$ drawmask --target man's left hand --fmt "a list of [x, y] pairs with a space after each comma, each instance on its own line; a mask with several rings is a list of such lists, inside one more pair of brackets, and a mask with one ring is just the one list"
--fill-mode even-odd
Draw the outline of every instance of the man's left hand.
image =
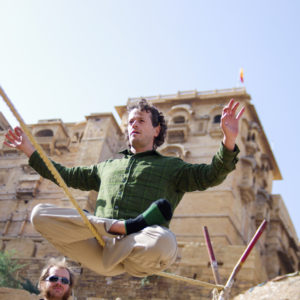
[[220, 125], [224, 134], [223, 143], [228, 150], [234, 150], [235, 144], [236, 139], [239, 131], [239, 121], [243, 114], [245, 110], [245, 107], [242, 107], [242, 108], [236, 116], [236, 112], [239, 105], [239, 103], [234, 101], [234, 99], [231, 99], [229, 103], [224, 108], [222, 112], [221, 121]]

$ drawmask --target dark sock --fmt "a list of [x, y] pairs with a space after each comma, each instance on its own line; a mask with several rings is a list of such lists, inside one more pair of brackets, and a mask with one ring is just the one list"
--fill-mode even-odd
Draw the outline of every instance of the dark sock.
[[160, 225], [167, 222], [168, 221], [172, 218], [172, 208], [169, 202], [165, 199], [159, 199], [152, 203], [147, 210], [135, 218], [126, 220], [125, 223], [126, 233], [129, 234], [137, 232], [143, 229], [148, 226], [155, 225]]

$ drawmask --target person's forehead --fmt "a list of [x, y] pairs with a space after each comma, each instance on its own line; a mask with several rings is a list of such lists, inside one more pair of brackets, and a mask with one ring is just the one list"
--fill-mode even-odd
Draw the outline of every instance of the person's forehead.
[[69, 278], [69, 273], [65, 268], [51, 267], [49, 271], [49, 276], [56, 275], [61, 277], [65, 277]]
[[151, 113], [146, 111], [140, 111], [140, 110], [136, 108], [132, 110], [129, 113], [128, 119], [135, 118], [143, 118], [147, 117], [149, 118], [151, 117]]

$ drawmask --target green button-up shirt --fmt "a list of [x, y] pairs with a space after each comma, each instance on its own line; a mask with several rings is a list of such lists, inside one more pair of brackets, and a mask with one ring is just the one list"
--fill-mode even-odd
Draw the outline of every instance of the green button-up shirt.
[[[83, 190], [94, 190], [98, 192], [95, 215], [101, 217], [119, 219], [126, 219], [135, 217], [147, 209], [153, 201], [162, 198], [167, 199], [171, 204], [174, 210], [182, 198], [185, 192], [189, 192], [199, 190], [204, 190], [210, 187], [220, 184], [226, 177], [228, 173], [235, 169], [237, 161], [238, 148], [236, 147], [234, 151], [229, 151], [221, 144], [220, 149], [213, 158], [211, 164], [191, 164], [186, 162], [179, 158], [164, 156], [155, 151], [150, 151], [134, 154], [127, 150], [121, 152], [125, 156], [120, 159], [107, 160], [98, 164], [87, 167], [77, 167], [67, 168], [55, 162], [52, 162], [69, 187], [76, 188]], [[55, 182], [55, 180], [41, 159], [37, 152], [34, 152], [29, 160], [29, 164], [42, 176]]]

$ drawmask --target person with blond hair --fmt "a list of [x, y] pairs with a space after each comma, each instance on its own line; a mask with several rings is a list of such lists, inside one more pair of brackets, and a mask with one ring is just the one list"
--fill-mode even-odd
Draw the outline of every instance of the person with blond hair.
[[40, 276], [38, 283], [38, 287], [41, 293], [42, 298], [39, 300], [67, 300], [71, 296], [74, 284], [74, 275], [66, 261], [64, 257], [62, 258], [51, 258], [43, 269]]

